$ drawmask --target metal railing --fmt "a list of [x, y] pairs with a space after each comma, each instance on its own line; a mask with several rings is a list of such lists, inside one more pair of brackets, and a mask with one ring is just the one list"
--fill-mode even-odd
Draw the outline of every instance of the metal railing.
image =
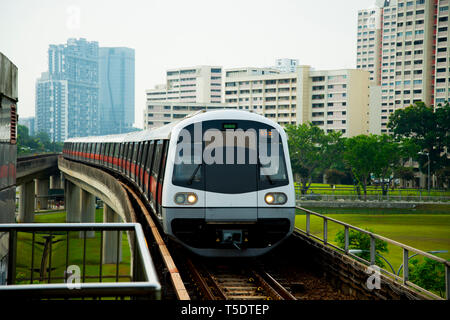
[[[136, 223], [53, 223], [49, 224], [0, 224], [0, 234], [7, 235], [7, 252], [0, 252], [3, 256], [1, 269], [6, 270], [6, 284], [0, 286], [0, 296], [12, 297], [16, 296], [40, 299], [45, 298], [83, 298], [88, 297], [101, 298], [108, 297], [160, 299], [161, 287], [146, 242], [141, 225]], [[121, 251], [122, 246], [121, 235], [124, 230], [128, 238], [130, 262], [121, 266]], [[109, 250], [110, 256], [108, 262], [104, 262], [104, 248], [107, 244], [112, 245], [113, 251]], [[80, 265], [70, 264], [77, 259], [82, 261]], [[35, 261], [38, 255], [42, 256], [40, 262]], [[78, 273], [72, 270], [74, 266], [78, 268]], [[92, 274], [92, 269], [97, 269], [97, 274]], [[126, 273], [129, 267], [129, 275], [124, 275], [124, 269]], [[20, 275], [19, 268], [23, 271], [24, 275]], [[95, 256], [96, 264], [91, 264]], [[18, 255], [22, 257], [18, 264]], [[31, 256], [26, 257], [30, 250]], [[60, 274], [55, 276], [58, 269]], [[115, 233], [116, 237], [110, 237]], [[109, 270], [106, 275], [105, 269]]]
[[391, 195], [388, 193], [387, 195], [377, 194], [369, 194], [365, 196], [364, 195], [350, 194], [345, 195], [335, 194], [323, 194], [317, 193], [301, 194], [301, 192], [297, 190], [296, 195], [297, 201], [376, 201], [380, 202], [387, 201], [391, 202], [395, 201], [404, 202], [450, 202], [450, 196], [429, 196], [425, 193], [419, 193], [419, 195]]
[[[450, 262], [434, 255], [406, 245], [385, 237], [326, 216], [298, 206], [295, 208], [302, 211], [306, 214], [306, 231], [296, 227], [296, 230], [333, 248], [359, 261], [372, 266], [376, 265], [376, 258], [378, 255], [376, 249], [376, 240], [381, 240], [397, 247], [401, 248], [403, 255], [402, 263], [403, 273], [401, 277], [395, 273], [392, 267], [393, 273], [381, 267], [380, 269], [382, 272], [397, 281], [435, 299], [442, 299], [441, 297], [409, 281], [409, 265], [410, 253], [430, 259], [444, 265], [445, 269], [445, 298], [450, 301]], [[370, 261], [364, 259], [354, 254], [350, 248], [350, 237], [349, 239], [350, 230], [354, 230], [370, 237]], [[333, 222], [344, 227], [344, 248], [334, 245], [328, 241], [328, 222]], [[323, 219], [323, 239], [311, 233], [311, 215], [318, 217]]]

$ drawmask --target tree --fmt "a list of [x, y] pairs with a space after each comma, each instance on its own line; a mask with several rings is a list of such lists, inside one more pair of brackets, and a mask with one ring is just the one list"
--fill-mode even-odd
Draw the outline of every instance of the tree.
[[[353, 249], [362, 250], [362, 252], [357, 254], [360, 257], [370, 262], [370, 236], [364, 233], [350, 229], [349, 232], [349, 249]], [[375, 251], [379, 254], [388, 252], [388, 246], [387, 242], [375, 238]], [[340, 248], [345, 248], [345, 230], [340, 230], [336, 235], [335, 240]], [[384, 262], [381, 257], [377, 255], [375, 258], [375, 264], [381, 267], [384, 267]], [[372, 232], [372, 231], [366, 228], [366, 231]]]
[[376, 157], [374, 160], [374, 169], [373, 173], [375, 177], [379, 179], [382, 189], [382, 194], [387, 195], [389, 188], [389, 186], [394, 178], [396, 170], [402, 166], [402, 159], [408, 157], [410, 153], [409, 145], [404, 145], [398, 142], [394, 141], [392, 137], [387, 135], [376, 136], [377, 142]]
[[[396, 110], [391, 116], [388, 125], [397, 139], [405, 139], [410, 140], [411, 144], [416, 146], [417, 152], [421, 151], [425, 153], [429, 153], [430, 159], [430, 168], [431, 174], [435, 174], [437, 171], [450, 165], [450, 161], [447, 152], [450, 146], [450, 106], [448, 102], [445, 106], [440, 106], [435, 108], [426, 106], [423, 102], [416, 102], [415, 104], [403, 109]], [[428, 163], [428, 156], [425, 154], [415, 156], [419, 163], [419, 168], [423, 173], [427, 173]]]
[[410, 263], [409, 278], [410, 281], [421, 287], [438, 293], [443, 296], [445, 289], [445, 269], [443, 264], [431, 259], [425, 257], [423, 262], [420, 263], [418, 259], [411, 259]]
[[325, 171], [325, 172], [327, 183], [331, 185], [333, 187], [334, 185], [342, 183], [342, 182], [346, 177], [346, 173], [341, 171], [337, 169], [329, 169]]
[[377, 149], [378, 145], [376, 135], [360, 135], [346, 139], [345, 143], [344, 160], [348, 166], [350, 168], [356, 184], [362, 186], [366, 198], [367, 192], [367, 186], [370, 179], [370, 174], [374, 171], [375, 165], [375, 160], [377, 157]]
[[382, 189], [383, 195], [387, 195], [391, 183], [394, 178], [395, 170], [401, 166], [403, 158], [407, 158], [411, 151], [408, 144], [403, 144], [396, 141], [390, 136], [386, 135], [360, 135], [346, 140], [344, 155], [344, 159], [352, 171], [355, 181], [363, 188], [366, 199], [367, 191], [367, 186], [371, 180], [371, 175], [378, 179]]
[[63, 142], [51, 142], [51, 141], [47, 133], [43, 132], [38, 133], [37, 136], [29, 136], [29, 131], [27, 127], [22, 125], [18, 125], [17, 133], [18, 139], [17, 137], [18, 154], [21, 155], [31, 153], [40, 153], [52, 151], [53, 152], [61, 152], [63, 147]]
[[288, 138], [289, 150], [293, 171], [300, 176], [301, 191], [305, 195], [311, 184], [313, 175], [328, 169], [335, 160], [340, 157], [342, 149], [342, 133], [333, 131], [328, 134], [318, 127], [310, 123], [297, 126], [289, 125], [285, 128]]
[[402, 181], [406, 181], [406, 182], [414, 180], [415, 177], [413, 168], [411, 167], [399, 167], [395, 169], [394, 174], [394, 178], [401, 179]]

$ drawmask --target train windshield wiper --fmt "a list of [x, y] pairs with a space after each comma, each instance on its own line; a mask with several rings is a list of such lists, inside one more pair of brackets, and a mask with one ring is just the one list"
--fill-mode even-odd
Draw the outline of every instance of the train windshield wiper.
[[263, 167], [262, 166], [261, 161], [260, 163], [260, 159], [258, 156], [258, 165], [260, 169], [264, 175], [271, 185], [274, 185], [274, 183], [272, 179], [271, 179], [269, 175], [267, 175]]
[[195, 177], [198, 171], [202, 165], [203, 164], [198, 164], [196, 168], [191, 176], [188, 180], [187, 184], [190, 185], [192, 184], [193, 180]]

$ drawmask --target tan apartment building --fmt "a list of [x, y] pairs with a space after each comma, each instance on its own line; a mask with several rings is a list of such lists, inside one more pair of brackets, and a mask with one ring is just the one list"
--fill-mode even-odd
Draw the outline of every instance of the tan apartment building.
[[146, 91], [147, 101], [166, 101], [196, 103], [221, 103], [222, 95], [222, 67], [214, 66], [198, 66], [167, 70], [166, 75], [166, 82], [156, 86], [152, 89]]
[[234, 106], [238, 109], [256, 112], [275, 121], [283, 126], [289, 124], [299, 124], [311, 122], [326, 131], [341, 131], [346, 136], [352, 136], [369, 133], [369, 72], [361, 70], [332, 70], [320, 71], [312, 70], [310, 66], [297, 66], [296, 72], [284, 73], [272, 69], [240, 68], [226, 70], [224, 84], [224, 103]]
[[156, 128], [168, 124], [172, 121], [183, 118], [189, 114], [200, 110], [235, 109], [235, 107], [221, 103], [222, 97], [222, 67], [216, 66], [198, 66], [167, 70], [166, 75], [166, 82], [146, 91], [146, 107], [144, 111], [144, 129]]
[[170, 122], [181, 119], [195, 112], [203, 110], [210, 111], [224, 109], [236, 109], [236, 107], [220, 103], [203, 103], [181, 102], [177, 102], [167, 101], [163, 102], [147, 101], [146, 108], [144, 111], [144, 129], [148, 129], [157, 128], [170, 123]]

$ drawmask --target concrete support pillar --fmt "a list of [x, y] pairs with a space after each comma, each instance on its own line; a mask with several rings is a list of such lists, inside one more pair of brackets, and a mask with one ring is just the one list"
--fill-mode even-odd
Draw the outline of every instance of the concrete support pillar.
[[61, 174], [58, 174], [50, 176], [50, 189], [61, 189], [62, 187], [62, 183]]
[[[48, 198], [47, 198], [49, 191], [49, 186], [50, 182], [49, 178], [44, 178], [46, 179], [36, 179], [35, 188], [36, 199], [36, 203], [35, 206], [37, 210], [47, 209], [48, 207]], [[39, 197], [41, 196], [46, 196], [44, 197]]]
[[[95, 196], [84, 190], [81, 190], [81, 222], [84, 223], [95, 223]], [[87, 232], [86, 233], [86, 237], [89, 238], [94, 238], [95, 236], [95, 231], [89, 231]], [[80, 238], [84, 236], [84, 232], [82, 230], [80, 233]]]
[[68, 180], [66, 180], [65, 187], [65, 205], [67, 214], [66, 215], [66, 223], [81, 223], [81, 189], [77, 186]]
[[[119, 254], [119, 262], [123, 261], [122, 260], [122, 252], [121, 248], [122, 236], [122, 232], [112, 231], [104, 231], [103, 236], [103, 264], [113, 263], [117, 263], [117, 254]], [[103, 219], [105, 223], [114, 223], [121, 222], [120, 216], [104, 203], [103, 212]]]
[[35, 197], [35, 184], [34, 180], [21, 184], [19, 192], [19, 210], [18, 223], [34, 223]]

